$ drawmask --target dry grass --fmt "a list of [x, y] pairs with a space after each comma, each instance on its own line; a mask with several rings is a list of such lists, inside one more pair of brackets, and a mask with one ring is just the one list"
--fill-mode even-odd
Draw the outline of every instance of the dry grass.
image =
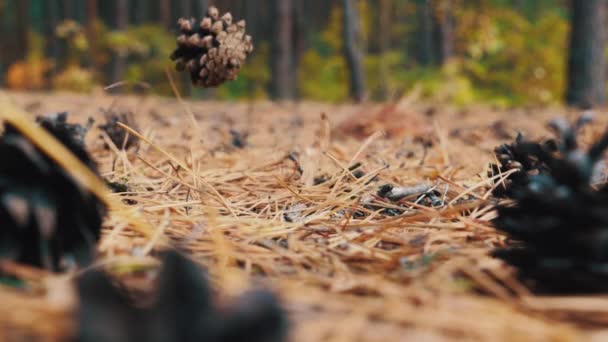
[[[99, 249], [100, 257], [95, 267], [106, 267], [132, 287], [146, 289], [150, 283], [146, 270], [155, 266], [154, 252], [171, 244], [187, 250], [194, 260], [207, 267], [223, 302], [252, 286], [264, 286], [281, 295], [294, 323], [292, 341], [399, 341], [403, 340], [542, 341], [575, 341], [606, 337], [600, 328], [608, 323], [608, 297], [536, 297], [513, 277], [512, 270], [486, 254], [505, 240], [488, 223], [494, 216], [486, 165], [493, 161], [491, 150], [517, 128], [535, 136], [545, 134], [544, 120], [565, 113], [562, 109], [496, 111], [482, 107], [465, 110], [425, 107], [408, 99], [394, 105], [336, 106], [309, 103], [276, 105], [271, 103], [233, 104], [206, 102], [182, 104], [168, 99], [95, 96], [10, 94], [13, 101], [33, 114], [68, 110], [73, 121], [84, 121], [87, 116], [102, 117], [98, 109], [114, 106], [135, 111], [142, 138], [138, 151], [103, 150], [104, 141], [96, 130], [88, 136], [89, 147], [108, 179], [127, 182], [131, 189], [128, 198], [138, 202], [132, 206], [121, 205], [116, 195], [109, 195], [112, 208]], [[27, 291], [0, 289], [0, 327], [14, 338], [24, 330], [53, 339], [69, 334], [73, 323], [69, 317], [75, 303], [65, 279], [76, 275], [56, 277], [7, 264], [1, 267], [20, 274], [32, 283]], [[363, 199], [383, 209], [397, 206], [373, 195], [381, 184], [417, 185], [427, 181], [441, 193], [442, 206], [432, 208], [408, 199], [399, 204], [408, 208], [401, 216], [388, 217], [360, 203]], [[250, 133], [246, 149], [232, 147], [230, 129]], [[584, 138], [587, 142], [602, 133], [606, 120], [585, 130]], [[358, 180], [347, 168], [360, 161], [367, 175]], [[328, 181], [314, 186], [314, 178], [323, 174]], [[419, 140], [430, 140], [434, 143], [426, 149]], [[297, 163], [287, 157], [292, 152], [298, 152]]]

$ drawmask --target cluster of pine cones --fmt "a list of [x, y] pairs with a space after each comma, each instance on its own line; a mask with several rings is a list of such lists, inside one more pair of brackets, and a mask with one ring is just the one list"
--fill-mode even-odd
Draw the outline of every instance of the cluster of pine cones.
[[512, 145], [503, 145], [496, 150], [500, 166], [494, 164], [492, 174], [514, 165], [516, 171], [507, 178], [507, 182], [496, 184], [497, 188], [504, 187], [499, 193], [512, 200], [497, 207], [498, 216], [494, 221], [495, 227], [507, 233], [514, 241], [509, 246], [496, 250], [494, 254], [517, 267], [521, 277], [532, 284], [535, 289], [542, 292], [591, 292], [608, 290], [608, 184], [592, 186], [596, 166], [608, 145], [608, 132], [586, 151], [581, 150], [577, 143], [577, 132], [589, 118], [583, 117], [573, 126], [562, 120], [556, 120], [551, 124], [558, 136], [558, 140], [537, 142], [524, 140], [520, 135]]
[[178, 22], [180, 33], [177, 39], [177, 48], [170, 57], [176, 64], [177, 71], [188, 70], [193, 84], [200, 87], [216, 87], [227, 81], [236, 79], [238, 72], [253, 49], [252, 37], [245, 33], [246, 25], [244, 19], [235, 23], [230, 12], [220, 16], [219, 10], [215, 7], [210, 7], [207, 15], [200, 22], [194, 19], [181, 18]]

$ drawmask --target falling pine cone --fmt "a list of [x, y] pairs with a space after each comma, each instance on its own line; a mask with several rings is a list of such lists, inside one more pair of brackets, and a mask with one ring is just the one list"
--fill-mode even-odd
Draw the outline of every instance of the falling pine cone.
[[[55, 271], [61, 271], [70, 259], [80, 266], [86, 264], [92, 259], [94, 247], [99, 238], [102, 221], [106, 211], [105, 207], [94, 195], [83, 188], [62, 168], [38, 149], [31, 140], [10, 124], [5, 123], [4, 132], [0, 137], [0, 193], [0, 258], [10, 259], [22, 263]], [[67, 114], [62, 113], [52, 117], [38, 118], [40, 125], [62, 143], [90, 169], [97, 173], [96, 166], [84, 147], [84, 136], [88, 128], [66, 123]]]
[[[124, 124], [137, 131], [138, 127], [132, 112], [125, 112], [118, 114], [110, 110], [104, 112], [106, 123], [98, 127], [105, 132], [115, 146], [120, 149], [128, 149], [131, 147], [136, 145], [139, 139], [135, 136], [128, 133], [128, 131], [118, 125], [119, 122]], [[109, 145], [104, 144], [105, 149], [109, 149]]]
[[522, 160], [541, 160], [544, 166], [538, 168], [534, 174], [523, 172], [521, 181], [513, 182], [510, 189], [512, 203], [501, 203], [497, 208], [498, 217], [493, 221], [497, 229], [506, 233], [514, 240], [505, 247], [495, 251], [494, 255], [517, 267], [521, 278], [532, 283], [535, 290], [543, 292], [608, 292], [608, 184], [592, 186], [592, 181], [596, 166], [608, 146], [608, 132], [587, 151], [577, 148], [576, 133], [581, 124], [574, 127], [562, 122], [555, 126], [559, 134], [558, 151], [553, 153], [535, 144], [522, 141], [518, 142]]
[[178, 47], [170, 57], [176, 64], [176, 70], [181, 71], [187, 70], [190, 74], [192, 82], [196, 87], [216, 87], [229, 80], [235, 80], [241, 67], [245, 62], [248, 56], [253, 50], [252, 38], [245, 33], [246, 25], [244, 20], [233, 23], [232, 15], [227, 13], [220, 17], [220, 13], [216, 7], [210, 7], [207, 15], [199, 22], [194, 19], [179, 18], [178, 22], [180, 34], [177, 40]]

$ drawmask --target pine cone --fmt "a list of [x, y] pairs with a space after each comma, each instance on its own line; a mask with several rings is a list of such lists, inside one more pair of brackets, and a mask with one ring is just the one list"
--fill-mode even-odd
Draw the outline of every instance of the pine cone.
[[163, 265], [159, 275], [156, 302], [146, 307], [136, 307], [112, 285], [110, 278], [102, 272], [93, 272], [86, 274], [78, 283], [80, 302], [79, 325], [79, 342], [148, 341], [152, 342], [179, 341], [187, 341], [236, 342], [240, 341], [279, 342], [285, 340], [286, 324], [285, 315], [274, 296], [266, 292], [252, 292], [243, 296], [237, 303], [226, 310], [219, 311], [213, 304], [208, 283], [195, 264], [174, 251], [165, 256]]
[[[104, 111], [106, 123], [98, 126], [101, 130], [105, 132], [116, 147], [120, 149], [128, 149], [131, 147], [136, 145], [139, 139], [118, 125], [119, 121], [124, 124], [137, 131], [139, 129], [132, 112], [123, 112], [119, 114], [111, 110], [109, 111]], [[109, 145], [104, 144], [105, 149], [109, 149]]]
[[[524, 172], [521, 183], [514, 184], [511, 190], [514, 201], [510, 204], [502, 204], [497, 207], [498, 216], [494, 221], [495, 226], [520, 243], [516, 245], [495, 251], [495, 255], [518, 267], [520, 276], [527, 280], [535, 280], [537, 289], [541, 291], [564, 291], [569, 292], [608, 291], [608, 185], [604, 184], [597, 189], [591, 186], [595, 166], [608, 146], [608, 132], [586, 152], [578, 149], [576, 142], [576, 129], [562, 123], [556, 126], [560, 134], [559, 153], [551, 154], [544, 149], [532, 148], [522, 148], [523, 158], [543, 161], [544, 165], [535, 176]], [[538, 146], [534, 144], [519, 143], [520, 146]]]
[[499, 164], [491, 164], [488, 176], [493, 177], [511, 170], [517, 170], [504, 179], [499, 179], [495, 180], [495, 187], [492, 193], [495, 197], [506, 198], [510, 198], [513, 196], [512, 189], [524, 186], [527, 179], [527, 175], [537, 174], [546, 170], [548, 161], [537, 157], [552, 156], [557, 150], [557, 143], [552, 138], [541, 142], [535, 142], [525, 141], [522, 135], [518, 134], [514, 142], [510, 144], [504, 144], [494, 149], [494, 151]]
[[229, 80], [235, 80], [240, 69], [253, 49], [252, 38], [245, 33], [246, 24], [244, 20], [234, 23], [231, 13], [227, 13], [220, 17], [220, 13], [216, 7], [210, 7], [207, 16], [202, 19], [200, 23], [193, 19], [180, 18], [178, 22], [180, 34], [177, 40], [178, 47], [173, 53], [170, 58], [176, 62], [176, 70], [181, 71], [187, 70], [190, 74], [192, 82], [195, 86], [204, 87], [216, 87]]
[[[106, 210], [104, 206], [95, 196], [84, 189], [62, 168], [38, 149], [32, 142], [12, 125], [5, 123], [4, 132], [0, 138], [0, 155], [2, 159], [0, 166], [0, 244], [0, 257], [55, 271], [62, 270], [62, 262], [73, 258], [77, 264], [87, 264], [92, 257], [95, 244], [99, 238], [102, 221]], [[67, 124], [67, 113], [61, 113], [53, 117], [38, 118], [39, 124], [61, 142], [85, 164], [97, 173], [96, 165], [85, 149], [83, 140], [87, 129], [79, 125]]]

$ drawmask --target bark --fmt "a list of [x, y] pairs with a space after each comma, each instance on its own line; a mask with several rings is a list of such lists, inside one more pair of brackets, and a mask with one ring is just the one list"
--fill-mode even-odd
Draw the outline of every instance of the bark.
[[[385, 62], [384, 64], [384, 56], [388, 51], [390, 43], [390, 34], [381, 34], [378, 38], [378, 46], [380, 55], [382, 59], [379, 66], [380, 87], [379, 92], [380, 97], [384, 99], [388, 96], [389, 89], [388, 88], [389, 71]], [[392, 0], [379, 0], [379, 32], [389, 32], [392, 24], [392, 17], [391, 13], [392, 7]]]
[[74, 7], [73, 0], [63, 0], [63, 19], [75, 19], [75, 12]]
[[60, 42], [55, 34], [55, 29], [59, 23], [60, 19], [59, 14], [59, 8], [57, 0], [49, 0], [45, 1], [44, 8], [46, 16], [45, 25], [45, 31], [47, 35], [48, 43], [46, 47], [46, 55], [48, 56], [55, 62], [53, 70], [51, 70], [51, 74], [55, 73], [62, 59], [61, 52]]
[[418, 53], [418, 62], [422, 65], [427, 66], [435, 64], [433, 31], [433, 15], [430, 0], [417, 0], [417, 11], [419, 36]]
[[181, 17], [190, 17], [192, 12], [192, 4], [191, 0], [174, 0], [172, 1], [173, 7], [171, 21], [172, 19], [172, 25], [175, 25], [175, 22]]
[[436, 50], [437, 62], [441, 65], [443, 64], [453, 56], [454, 48], [454, 35], [455, 19], [453, 13], [452, 0], [438, 0], [436, 4], [434, 19], [435, 19], [435, 32], [437, 45]]
[[271, 60], [272, 68], [271, 94], [273, 98], [282, 100], [293, 99], [295, 95], [295, 82], [293, 62], [294, 49], [293, 46], [293, 0], [273, 0], [273, 28], [274, 36]]
[[573, 0], [571, 4], [571, 19], [570, 52], [568, 63], [568, 83], [566, 100], [569, 105], [586, 108], [605, 103], [606, 63], [604, 54], [605, 42], [605, 29], [607, 0], [587, 0], [581, 1]]
[[29, 46], [29, 37], [28, 33], [29, 25], [29, 0], [21, 0], [17, 2], [17, 31], [16, 33], [19, 44], [18, 45], [18, 50], [17, 55], [19, 59], [25, 59]]
[[130, 13], [131, 17], [131, 22], [136, 25], [140, 25], [144, 23], [148, 20], [148, 10], [149, 0], [132, 0], [132, 4]]
[[304, 13], [304, 8], [303, 3], [308, 0], [294, 0], [293, 17], [293, 39], [294, 43], [293, 45], [294, 51], [293, 55], [292, 72], [294, 76], [295, 97], [298, 98], [297, 87], [299, 83], [298, 72], [298, 67], [307, 48], [306, 35], [306, 19]]
[[[7, 50], [7, 42], [4, 40], [0, 40], [0, 86], [5, 86], [6, 80], [5, 82], [7, 65], [6, 66], [7, 60], [6, 52]], [[5, 18], [6, 12], [5, 14], [5, 9], [0, 9], [0, 34], [5, 37], [6, 33], [5, 22], [6, 22]]]
[[355, 0], [343, 0], [343, 10], [344, 16], [343, 23], [344, 45], [344, 52], [350, 75], [350, 97], [356, 101], [362, 101], [365, 97], [365, 79], [362, 61], [363, 59], [360, 43], [360, 20], [355, 5]]
[[89, 42], [89, 50], [90, 57], [87, 63], [95, 69], [97, 68], [95, 61], [95, 57], [98, 52], [97, 45], [96, 43], [98, 39], [97, 34], [96, 25], [98, 21], [98, 0], [86, 0], [86, 35]]
[[87, 13], [87, 21], [86, 19], [88, 33], [91, 34], [94, 32], [94, 27], [96, 19], [97, 21], [98, 15], [98, 0], [87, 0], [87, 5], [86, 9]]
[[87, 12], [87, 4], [86, 2], [81, 0], [76, 0], [78, 1], [74, 1], [73, 6], [72, 4], [74, 13], [73, 14], [76, 21], [82, 24], [86, 24], [85, 23]]
[[171, 15], [171, 0], [160, 0], [160, 20], [163, 27], [167, 28], [171, 28], [173, 27], [173, 23], [171, 21], [172, 16]]
[[209, 1], [207, 0], [194, 0], [194, 5], [193, 15], [197, 18], [202, 18], [206, 13], [209, 6]]
[[[126, 30], [128, 28], [129, 8], [129, 0], [115, 0], [115, 29], [122, 31]], [[112, 82], [116, 82], [121, 81], [126, 69], [127, 56], [123, 53], [116, 53], [113, 58], [112, 77]]]

